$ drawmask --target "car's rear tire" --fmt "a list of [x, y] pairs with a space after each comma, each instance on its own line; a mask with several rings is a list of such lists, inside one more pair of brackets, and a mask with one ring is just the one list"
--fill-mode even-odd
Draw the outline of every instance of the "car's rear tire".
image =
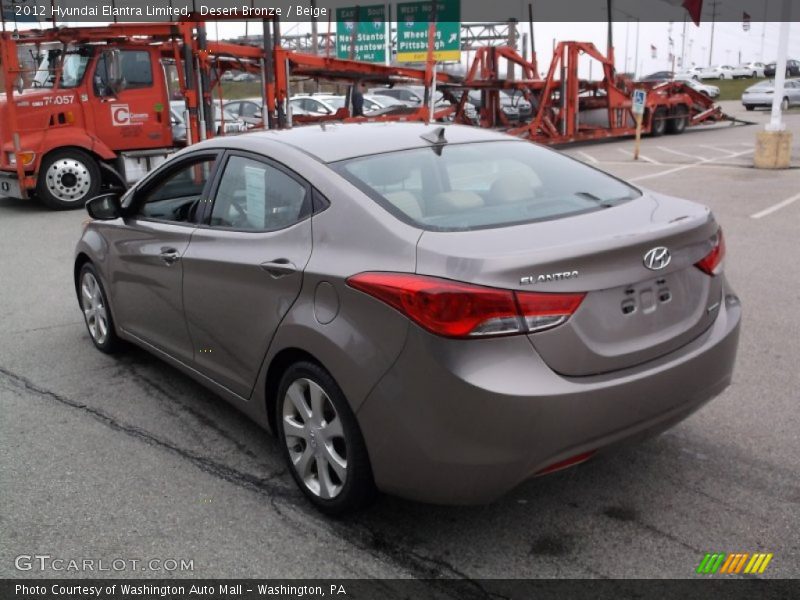
[[110, 354], [120, 350], [122, 343], [116, 333], [108, 299], [99, 276], [91, 261], [82, 266], [78, 276], [77, 287], [79, 302], [90, 337], [95, 346], [102, 352]]
[[784, 97], [781, 103], [780, 107], [782, 111], [785, 111], [789, 109], [789, 101], [788, 97]]
[[745, 109], [748, 111], [753, 111], [755, 107], [756, 106], [752, 105], [748, 104], [749, 105], [745, 105]]
[[669, 134], [677, 135], [684, 132], [688, 124], [688, 111], [684, 105], [675, 106], [672, 116], [667, 123], [666, 129]]
[[99, 166], [93, 157], [84, 151], [72, 148], [53, 152], [47, 155], [42, 162], [36, 188], [37, 195], [46, 206], [55, 210], [63, 210], [83, 208], [87, 201], [99, 193], [101, 182], [101, 174]]
[[290, 366], [284, 373], [278, 387], [276, 406], [276, 426], [285, 460], [294, 480], [310, 501], [321, 511], [329, 515], [339, 515], [357, 510], [367, 505], [375, 496], [376, 492], [368, 454], [358, 423], [343, 393], [333, 378], [324, 368], [310, 361], [300, 361]]
[[654, 112], [651, 118], [652, 120], [650, 130], [650, 135], [653, 137], [657, 137], [661, 136], [666, 132], [667, 126], [667, 110], [663, 107], [659, 107]]

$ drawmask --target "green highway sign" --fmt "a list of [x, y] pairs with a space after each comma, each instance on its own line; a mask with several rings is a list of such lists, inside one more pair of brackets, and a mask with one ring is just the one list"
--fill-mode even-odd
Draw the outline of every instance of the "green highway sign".
[[427, 60], [429, 25], [433, 17], [433, 5], [436, 4], [436, 25], [434, 57], [438, 61], [460, 61], [460, 0], [430, 0], [432, 1], [400, 3], [397, 6], [397, 61], [402, 62], [421, 62]]
[[337, 57], [341, 59], [352, 59], [360, 61], [386, 63], [386, 14], [384, 5], [365, 6], [340, 8], [336, 10], [336, 19], [337, 23], [336, 34]]

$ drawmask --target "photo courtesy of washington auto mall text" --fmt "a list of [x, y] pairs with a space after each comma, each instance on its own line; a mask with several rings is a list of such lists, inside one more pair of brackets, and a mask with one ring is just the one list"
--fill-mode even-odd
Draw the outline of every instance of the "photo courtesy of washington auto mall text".
[[0, 600], [389, 600], [800, 599], [800, 318], [800, 0], [0, 0]]

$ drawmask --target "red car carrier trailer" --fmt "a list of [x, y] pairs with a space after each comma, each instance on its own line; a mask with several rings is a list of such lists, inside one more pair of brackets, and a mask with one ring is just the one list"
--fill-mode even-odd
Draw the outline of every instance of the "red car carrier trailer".
[[[104, 187], [130, 185], [181, 146], [225, 132], [225, 128], [215, 126], [214, 105], [223, 103], [221, 77], [227, 70], [247, 71], [259, 77], [263, 118], [252, 126], [279, 128], [330, 121], [449, 121], [502, 130], [537, 143], [556, 144], [634, 135], [632, 98], [635, 87], [647, 89], [643, 133], [651, 135], [680, 134], [688, 127], [729, 119], [711, 100], [680, 81], [639, 84], [615, 73], [613, 61], [590, 43], [570, 41], [558, 43], [546, 77], [538, 77], [536, 60], [529, 61], [507, 46], [479, 46], [464, 78], [438, 70], [430, 47], [424, 67], [387, 66], [292, 51], [282, 47], [278, 20], [262, 20], [264, 35], [260, 45], [208, 41], [204, 19], [194, 16], [176, 22], [111, 24], [107, 26], [54, 28], [0, 33], [0, 72], [5, 93], [0, 100], [0, 196], [23, 198], [36, 196], [53, 209], [80, 207]], [[353, 117], [347, 106], [328, 116], [293, 115], [289, 101], [296, 78], [352, 85], [360, 81], [372, 86], [417, 85], [425, 88], [425, 101], [418, 107], [392, 106], [369, 115]], [[187, 139], [174, 140], [170, 102], [183, 99]], [[501, 94], [531, 106], [529, 118], [511, 120], [503, 109]], [[579, 78], [579, 62], [587, 59], [597, 62], [602, 79], [588, 80]], [[510, 64], [519, 77], [501, 77]], [[440, 93], [446, 101], [428, 102]]]

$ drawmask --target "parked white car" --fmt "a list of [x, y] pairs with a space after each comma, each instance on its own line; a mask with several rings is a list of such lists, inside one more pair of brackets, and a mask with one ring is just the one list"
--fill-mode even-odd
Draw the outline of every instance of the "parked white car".
[[675, 74], [675, 79], [680, 80], [693, 80], [698, 81], [701, 77], [702, 68], [698, 67], [692, 67], [680, 71]]
[[701, 69], [699, 74], [701, 79], [734, 79], [734, 67], [727, 65], [715, 65], [717, 66], [712, 66]]
[[336, 107], [324, 99], [327, 96], [317, 95], [299, 95], [291, 98], [290, 103], [293, 111], [297, 115], [296, 109], [301, 109], [306, 114], [313, 116], [333, 115], [337, 111]]
[[694, 79], [683, 77], [676, 77], [675, 81], [679, 81], [689, 86], [696, 91], [701, 93], [713, 99], [719, 97], [720, 93], [720, 87], [702, 83]]
[[765, 76], [764, 72], [765, 64], [761, 62], [747, 62], [739, 65], [733, 69], [733, 74], [735, 78], [762, 78]]
[[[758, 107], [768, 108], [772, 106], [775, 90], [775, 82], [772, 80], [766, 80], [757, 83], [749, 87], [743, 92], [741, 100], [747, 111], [751, 111]], [[800, 79], [787, 79], [784, 83], [783, 97], [781, 103], [781, 109], [785, 111], [791, 107], [800, 105]]]
[[[177, 139], [181, 136], [185, 141], [186, 135], [186, 126], [183, 116], [185, 109], [185, 102], [182, 100], [172, 100], [170, 104], [173, 135]], [[224, 134], [230, 134], [241, 133], [247, 130], [245, 122], [238, 118], [228, 110], [224, 110]], [[219, 100], [215, 100], [212, 106], [215, 117], [215, 128], [217, 135], [223, 134], [223, 119], [220, 118], [221, 109]]]

